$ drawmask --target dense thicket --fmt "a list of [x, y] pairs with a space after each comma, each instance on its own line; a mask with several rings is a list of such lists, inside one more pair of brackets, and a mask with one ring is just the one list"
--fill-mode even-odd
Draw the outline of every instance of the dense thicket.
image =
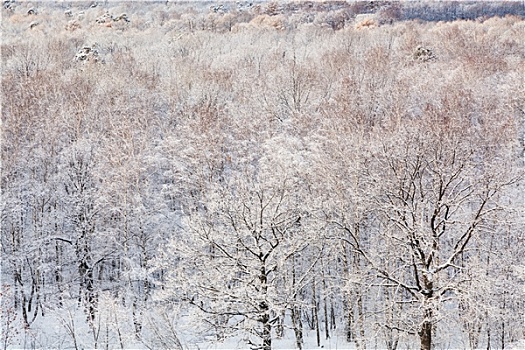
[[307, 11], [284, 14], [270, 3], [256, 9], [225, 11], [220, 7], [193, 10], [190, 5], [149, 5], [148, 12], [133, 3], [116, 6], [62, 9], [24, 4], [5, 8], [2, 17], [2, 172], [1, 176], [2, 284], [2, 346], [49, 348], [119, 347], [180, 348], [214, 337], [216, 342], [235, 334], [255, 348], [270, 349], [277, 339], [291, 336], [299, 349], [308, 330], [315, 330], [318, 345], [337, 334], [358, 348], [502, 348], [523, 339], [525, 262], [523, 257], [525, 192], [523, 180], [524, 142], [524, 20], [513, 16], [435, 23], [400, 21], [392, 7], [376, 17], [334, 17], [331, 8], [306, 19]]

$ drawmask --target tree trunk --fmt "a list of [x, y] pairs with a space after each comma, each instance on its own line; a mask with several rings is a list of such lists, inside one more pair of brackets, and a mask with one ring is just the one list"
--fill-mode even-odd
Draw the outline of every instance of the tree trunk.
[[265, 314], [264, 316], [263, 314], [263, 335], [262, 333], [263, 345], [262, 350], [271, 350], [271, 345], [272, 341], [271, 336], [271, 327], [269, 314]]
[[296, 341], [296, 346], [298, 350], [302, 350], [303, 338], [302, 328], [301, 315], [301, 311], [299, 310], [294, 306], [291, 310], [292, 324], [295, 335]]
[[[362, 297], [363, 292], [362, 289], [362, 283], [356, 284], [357, 313], [357, 317], [356, 328], [355, 333], [359, 332], [359, 337], [356, 338], [356, 344], [358, 349], [362, 350], [366, 349], [366, 344], [364, 322], [363, 300]], [[356, 254], [353, 257], [353, 269], [360, 276], [362, 275], [361, 266], [361, 260], [360, 255]], [[360, 231], [360, 227], [359, 223], [355, 223], [355, 230], [357, 237], [359, 237]]]
[[357, 327], [359, 332], [359, 336], [356, 340], [356, 344], [358, 349], [362, 349], [362, 350], [366, 349], [365, 329], [364, 328], [364, 319], [363, 304], [362, 299], [361, 290], [358, 291], [357, 300], [357, 310], [358, 314], [357, 323]]
[[315, 276], [312, 282], [312, 301], [313, 305], [312, 312], [312, 320], [314, 328], [316, 332], [316, 337], [317, 345], [319, 348], [320, 344], [320, 333], [319, 324], [318, 311], [318, 307], [316, 291], [316, 285]]
[[432, 324], [431, 320], [432, 312], [429, 308], [425, 312], [425, 318], [421, 327], [421, 329], [419, 332], [421, 346], [421, 350], [431, 350], [432, 346]]
[[328, 310], [327, 299], [325, 296], [324, 301], [324, 316], [325, 334], [325, 339], [329, 339], [330, 338], [330, 334], [329, 332], [330, 328], [329, 323]]
[[136, 296], [133, 297], [132, 307], [133, 325], [134, 323], [135, 337], [138, 341], [139, 340], [141, 339], [142, 329], [142, 308], [138, 305], [138, 301]]
[[355, 326], [354, 323], [354, 308], [352, 304], [352, 301], [353, 293], [348, 292], [346, 296], [346, 302], [345, 323], [345, 327], [346, 341], [350, 343], [351, 342], [356, 338], [354, 330]]
[[501, 348], [502, 350], [505, 349], [505, 323], [503, 320], [502, 324], [501, 339]]
[[487, 328], [487, 350], [490, 350], [491, 348], [491, 330], [489, 325]]
[[94, 290], [94, 282], [93, 269], [89, 268], [87, 272], [86, 279], [87, 306], [89, 319], [93, 323], [95, 319], [96, 308], [97, 302], [97, 297]]
[[336, 321], [336, 317], [334, 303], [333, 296], [331, 296], [330, 299], [330, 326], [332, 330], [335, 330], [337, 327]]
[[[63, 307], [63, 292], [64, 294], [62, 283], [63, 283], [62, 268], [61, 255], [62, 257], [62, 250], [57, 240], [55, 243], [55, 254], [56, 252], [55, 261], [56, 266], [55, 269], [55, 282], [57, 286], [58, 292], [58, 307], [61, 308]], [[54, 229], [58, 230], [56, 227]]]
[[385, 302], [386, 307], [385, 310], [385, 321], [386, 325], [385, 330], [386, 346], [388, 350], [396, 350], [398, 342], [399, 336], [397, 335], [397, 331], [392, 327], [396, 326], [394, 324], [394, 303], [392, 302], [388, 288], [384, 288]]
[[[261, 313], [260, 321], [263, 325], [262, 340], [263, 341], [262, 350], [271, 350], [271, 341], [272, 343], [271, 334], [271, 330], [272, 326], [270, 322], [270, 311], [268, 303], [263, 299], [259, 304], [259, 308]], [[268, 284], [268, 275], [266, 267], [263, 260], [261, 261], [260, 274], [259, 278], [261, 285], [261, 293], [264, 299], [267, 297], [268, 289], [267, 282]]]
[[[354, 339], [353, 328], [353, 316], [352, 297], [352, 292], [347, 290], [344, 297], [343, 302], [343, 307], [344, 321], [346, 340], [349, 344]], [[348, 256], [344, 244], [342, 248], [343, 250], [342, 258], [343, 262], [343, 270], [344, 276], [349, 276], [350, 270], [350, 265], [348, 260]]]
[[281, 312], [281, 313], [278, 318], [278, 322], [276, 328], [276, 337], [279, 338], [283, 338], [284, 334], [284, 325], [285, 315], [285, 311], [284, 308]]
[[[298, 304], [297, 297], [297, 291], [294, 295], [294, 304], [291, 309], [292, 324], [295, 336], [296, 342], [296, 346], [298, 350], [302, 350], [303, 340], [302, 326], [301, 315], [301, 311], [296, 305]], [[292, 254], [292, 284], [294, 290], [296, 285], [295, 261], [295, 255]]]
[[328, 299], [327, 294], [328, 294], [327, 290], [326, 277], [324, 270], [324, 266], [323, 268], [323, 277], [322, 275], [323, 281], [323, 288], [324, 296], [323, 300], [324, 306], [324, 317], [325, 335], [325, 339], [329, 339], [330, 335], [329, 331], [330, 329], [329, 325], [328, 308]]

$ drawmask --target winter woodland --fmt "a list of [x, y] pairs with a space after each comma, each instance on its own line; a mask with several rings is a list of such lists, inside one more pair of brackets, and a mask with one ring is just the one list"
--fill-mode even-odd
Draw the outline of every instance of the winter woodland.
[[524, 3], [349, 2], [30, 2], [4, 1], [1, 25], [1, 340], [1, 349], [202, 349], [229, 348], [270, 350], [278, 348], [399, 349], [498, 349], [525, 346], [525, 92]]

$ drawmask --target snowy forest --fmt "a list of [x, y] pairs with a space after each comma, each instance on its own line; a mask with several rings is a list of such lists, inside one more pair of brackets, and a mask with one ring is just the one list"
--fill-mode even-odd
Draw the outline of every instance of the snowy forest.
[[6, 0], [1, 11], [1, 246], [0, 349], [389, 349], [525, 349], [525, 6], [524, 2], [252, 1], [34, 2]]

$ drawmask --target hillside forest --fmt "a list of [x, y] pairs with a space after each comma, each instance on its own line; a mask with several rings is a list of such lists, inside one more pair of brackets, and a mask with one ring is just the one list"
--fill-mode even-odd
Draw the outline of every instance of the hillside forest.
[[7, 0], [1, 10], [1, 272], [1, 349], [174, 349], [237, 348], [242, 349], [319, 348], [360, 349], [499, 349], [525, 347], [525, 41], [524, 2], [314, 2], [181, 2], [161, 1], [125, 2], [32, 2]]

